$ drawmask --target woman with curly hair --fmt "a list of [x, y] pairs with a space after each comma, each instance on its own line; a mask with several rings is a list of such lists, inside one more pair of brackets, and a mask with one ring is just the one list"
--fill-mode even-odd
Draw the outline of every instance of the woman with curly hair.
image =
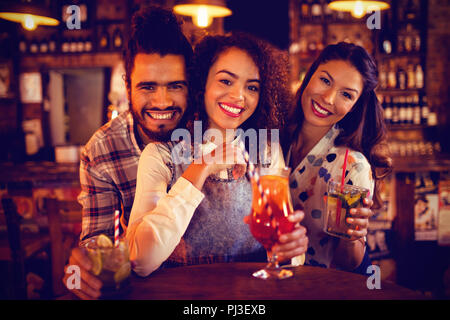
[[[369, 189], [371, 195], [377, 204], [378, 194], [375, 183], [388, 174], [391, 168], [391, 161], [385, 152], [386, 130], [382, 114], [382, 109], [374, 91], [378, 82], [376, 65], [373, 59], [361, 46], [342, 42], [325, 48], [306, 74], [305, 78], [297, 93], [297, 104], [291, 115], [284, 141], [287, 152], [286, 162], [293, 170], [290, 178], [292, 199], [295, 207], [302, 207], [305, 212], [305, 218], [302, 223], [307, 229], [310, 243], [306, 256], [306, 264], [328, 267], [335, 267], [351, 271], [361, 272], [365, 274], [369, 261], [365, 247], [365, 241], [371, 210], [367, 208], [353, 209], [349, 212], [354, 215], [346, 220], [352, 226], [348, 231], [348, 239], [331, 237], [323, 231], [323, 219], [326, 212], [324, 197], [327, 193], [327, 183], [331, 180], [341, 182], [344, 159], [348, 159], [345, 175], [345, 184], [351, 184]], [[366, 205], [371, 206], [373, 202], [367, 198]]]
[[[152, 143], [145, 148], [139, 162], [136, 193], [127, 233], [130, 244], [130, 259], [134, 261], [135, 271], [141, 275], [147, 275], [161, 266], [172, 266], [235, 261], [266, 261], [266, 252], [250, 233], [248, 226], [243, 223], [244, 217], [250, 213], [252, 198], [251, 185], [243, 175], [245, 163], [239, 146], [246, 129], [275, 129], [282, 125], [283, 110], [289, 108], [290, 98], [287, 83], [287, 61], [268, 43], [242, 33], [224, 36], [207, 36], [195, 47], [194, 62], [190, 78], [190, 88], [195, 111], [191, 120], [197, 121], [188, 126], [192, 131], [193, 136], [199, 136], [197, 124], [201, 124], [201, 140], [195, 143]], [[303, 212], [296, 212], [291, 220], [298, 225], [291, 233], [280, 236], [279, 243], [275, 249], [280, 259], [285, 260], [304, 254], [307, 247], [306, 230], [298, 224], [303, 217]], [[275, 143], [257, 153], [257, 161], [271, 167], [285, 167], [280, 145]], [[188, 161], [179, 161], [174, 152], [179, 145], [184, 148], [183, 154], [194, 154]]]

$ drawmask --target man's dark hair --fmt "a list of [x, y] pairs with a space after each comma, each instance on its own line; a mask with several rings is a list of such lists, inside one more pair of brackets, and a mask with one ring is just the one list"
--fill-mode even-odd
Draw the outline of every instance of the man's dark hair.
[[132, 17], [131, 28], [124, 54], [126, 84], [128, 89], [131, 89], [131, 74], [133, 70], [135, 58], [138, 53], [152, 54], [156, 53], [162, 56], [169, 54], [180, 55], [184, 57], [187, 70], [190, 67], [193, 53], [192, 47], [182, 31], [180, 22], [172, 11], [163, 8], [158, 6], [146, 6], [137, 11]]

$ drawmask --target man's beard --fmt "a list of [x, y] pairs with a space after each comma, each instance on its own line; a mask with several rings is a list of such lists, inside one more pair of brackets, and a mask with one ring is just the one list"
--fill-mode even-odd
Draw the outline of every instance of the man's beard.
[[151, 141], [160, 142], [167, 142], [171, 141], [171, 136], [173, 131], [180, 127], [184, 122], [184, 115], [178, 124], [172, 129], [166, 129], [166, 125], [161, 125], [158, 127], [158, 131], [155, 131], [147, 129], [142, 119], [135, 111], [130, 103], [129, 109], [133, 117], [134, 122], [140, 129]]

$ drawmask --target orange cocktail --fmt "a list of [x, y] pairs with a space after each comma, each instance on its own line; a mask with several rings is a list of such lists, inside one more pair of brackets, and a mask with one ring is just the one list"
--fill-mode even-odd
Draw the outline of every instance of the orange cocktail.
[[261, 168], [251, 177], [253, 194], [252, 209], [249, 218], [249, 224], [250, 230], [255, 239], [261, 243], [267, 251], [268, 263], [265, 268], [253, 273], [253, 276], [264, 279], [273, 278], [282, 279], [290, 277], [294, 274], [290, 271], [279, 268], [277, 255], [272, 252], [272, 247], [278, 240], [280, 234], [287, 233], [293, 231], [295, 224], [289, 221], [288, 216], [293, 214], [293, 210], [292, 203], [290, 198], [289, 181], [290, 168]]

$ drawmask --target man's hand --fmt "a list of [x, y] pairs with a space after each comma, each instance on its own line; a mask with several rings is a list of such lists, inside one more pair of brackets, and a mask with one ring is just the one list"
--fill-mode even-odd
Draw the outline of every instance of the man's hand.
[[[98, 299], [100, 296], [100, 288], [102, 287], [102, 283], [100, 279], [93, 275], [90, 271], [92, 267], [91, 261], [82, 248], [74, 248], [71, 253], [69, 260], [69, 264], [65, 266], [65, 273], [69, 265], [75, 265], [79, 266], [81, 274], [81, 289], [68, 289], [73, 293], [80, 298], [84, 300], [89, 300]], [[67, 281], [69, 276], [66, 272], [63, 281], [64, 284], [67, 288]]]

